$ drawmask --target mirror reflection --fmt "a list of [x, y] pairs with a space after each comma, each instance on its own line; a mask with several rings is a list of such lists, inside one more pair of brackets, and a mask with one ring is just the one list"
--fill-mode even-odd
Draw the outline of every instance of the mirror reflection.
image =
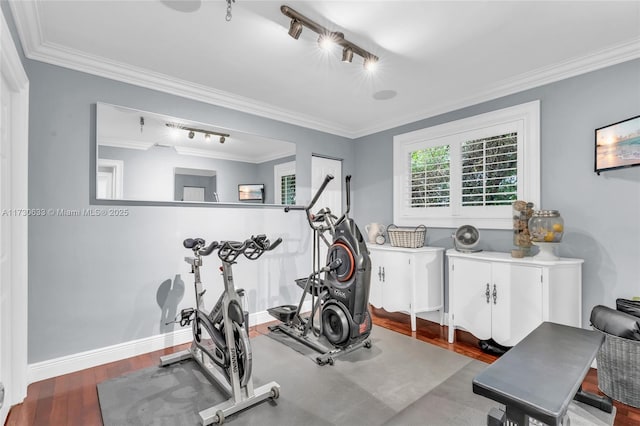
[[295, 144], [236, 131], [204, 123], [102, 103], [97, 103], [97, 135], [96, 198], [139, 201], [204, 202], [223, 203], [295, 204], [296, 182]]

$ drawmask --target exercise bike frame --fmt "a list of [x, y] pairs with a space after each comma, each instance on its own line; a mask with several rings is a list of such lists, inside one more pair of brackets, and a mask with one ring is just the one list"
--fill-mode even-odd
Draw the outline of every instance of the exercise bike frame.
[[[193, 340], [190, 348], [179, 352], [161, 357], [160, 366], [166, 366], [185, 360], [192, 359], [196, 361], [210, 381], [214, 382], [230, 397], [225, 401], [198, 413], [204, 425], [215, 423], [222, 424], [228, 416], [270, 398], [275, 399], [279, 397], [280, 385], [274, 381], [254, 389], [252, 378], [252, 355], [250, 342], [248, 336], [248, 320], [242, 308], [244, 291], [235, 289], [232, 270], [232, 266], [241, 254], [253, 261], [266, 251], [274, 249], [282, 240], [277, 240], [271, 245], [265, 236], [261, 235], [247, 240], [243, 243], [228, 241], [219, 243], [214, 241], [207, 248], [203, 239], [187, 239], [184, 243], [185, 247], [193, 249], [194, 257], [185, 257], [185, 262], [191, 265], [194, 276], [194, 285], [197, 308], [182, 310], [180, 324], [184, 326], [192, 323]], [[204, 292], [200, 276], [202, 258], [217, 249], [222, 264], [221, 269], [224, 285], [224, 291], [210, 312], [206, 311], [203, 298]], [[206, 329], [214, 344], [213, 351], [201, 341], [202, 328]], [[239, 348], [243, 350], [245, 354], [238, 354]]]

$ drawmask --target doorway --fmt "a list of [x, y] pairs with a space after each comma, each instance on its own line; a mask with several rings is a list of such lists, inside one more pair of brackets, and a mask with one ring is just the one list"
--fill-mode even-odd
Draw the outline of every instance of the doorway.
[[317, 210], [324, 207], [328, 207], [335, 216], [340, 216], [342, 209], [342, 160], [313, 155], [312, 158], [312, 170], [311, 193], [311, 197], [314, 195], [323, 182], [327, 174], [333, 175], [334, 179], [330, 181], [325, 190], [319, 199], [316, 204]]
[[[327, 174], [330, 174], [335, 177], [329, 183], [316, 203], [311, 213], [315, 213], [322, 208], [329, 208], [332, 214], [339, 218], [342, 215], [342, 160], [313, 155], [312, 157], [311, 186], [311, 197], [313, 197], [318, 189], [322, 184]], [[327, 257], [328, 247], [321, 242], [319, 251], [320, 255], [320, 266], [324, 266], [325, 260]]]
[[4, 424], [11, 406], [21, 402], [26, 396], [27, 384], [27, 307], [28, 203], [28, 111], [29, 89], [28, 80], [3, 14], [0, 14], [0, 186], [0, 383], [4, 389], [0, 396], [0, 424]]

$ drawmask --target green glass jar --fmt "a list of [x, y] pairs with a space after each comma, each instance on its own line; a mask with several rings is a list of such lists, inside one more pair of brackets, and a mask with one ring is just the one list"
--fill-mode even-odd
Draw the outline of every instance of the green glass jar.
[[533, 215], [529, 221], [529, 231], [533, 242], [554, 243], [559, 243], [562, 239], [564, 232], [564, 221], [558, 210], [540, 210], [534, 212]]

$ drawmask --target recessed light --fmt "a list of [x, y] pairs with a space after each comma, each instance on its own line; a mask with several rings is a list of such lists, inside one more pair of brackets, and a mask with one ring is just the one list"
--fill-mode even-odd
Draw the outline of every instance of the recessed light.
[[383, 90], [376, 92], [375, 92], [372, 97], [376, 100], [388, 100], [393, 98], [397, 96], [397, 92], [393, 90]]
[[200, 9], [202, 2], [201, 0], [163, 0], [160, 2], [169, 8], [180, 12], [189, 13], [194, 12]]

